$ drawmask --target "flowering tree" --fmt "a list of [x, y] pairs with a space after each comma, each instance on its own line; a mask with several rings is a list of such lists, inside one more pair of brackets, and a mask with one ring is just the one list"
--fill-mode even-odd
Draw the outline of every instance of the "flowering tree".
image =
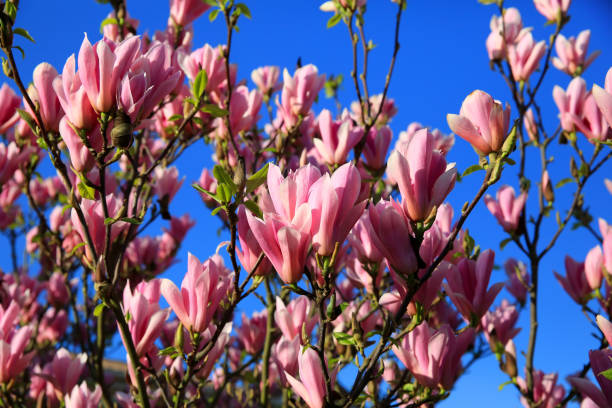
[[[534, 5], [553, 28], [550, 40], [537, 42], [516, 8], [504, 8], [504, 0], [480, 0], [497, 8], [486, 43], [491, 66], [509, 86], [513, 101], [501, 102], [479, 89], [466, 96], [457, 113], [447, 113], [448, 127], [475, 151], [457, 165], [446, 160], [455, 137], [414, 123], [398, 136], [393, 149], [389, 123], [398, 112], [390, 93], [406, 0], [396, 0], [394, 46], [383, 88], [376, 93], [368, 86], [368, 57], [373, 47], [365, 33], [366, 0], [329, 0], [319, 7], [331, 15], [327, 26], [346, 25], [353, 54], [351, 77], [356, 100], [344, 110], [337, 97], [338, 113], [315, 107], [321, 90], [335, 97], [342, 77], [327, 77], [310, 64], [288, 70], [266, 65], [251, 72], [252, 90], [238, 75], [231, 48], [241, 20], [252, 17], [248, 5], [231, 0], [171, 0], [167, 30], [150, 36], [140, 33], [123, 0], [110, 0], [113, 10], [102, 23], [103, 37], [93, 43], [85, 35], [78, 53], [67, 58], [61, 74], [47, 62], [38, 64], [27, 87], [15, 58], [15, 35], [31, 39], [27, 30], [17, 26], [18, 0], [6, 0], [0, 14], [0, 38], [4, 72], [21, 96], [5, 83], [0, 90], [0, 229], [9, 239], [12, 270], [2, 272], [0, 283], [0, 405], [6, 407], [226, 407], [429, 407], [452, 396], [454, 383], [478, 359], [493, 354], [525, 407], [563, 407], [577, 400], [584, 407], [612, 408], [612, 227], [601, 217], [595, 226], [583, 188], [596, 172], [608, 172], [612, 141], [612, 71], [590, 90], [581, 75], [598, 54], [588, 52], [589, 30], [568, 39], [561, 33], [570, 18], [569, 0], [534, 0]], [[565, 257], [565, 276], [555, 273], [561, 285], [594, 326], [596, 340], [591, 351], [583, 351], [586, 364], [562, 386], [557, 373], [544, 373], [534, 363], [538, 325], [538, 284], [542, 261], [557, 242], [579, 227], [589, 231], [596, 245], [590, 252]], [[198, 207], [179, 217], [171, 204], [183, 182], [174, 162], [199, 139], [213, 147], [215, 167], [203, 170], [193, 187], [230, 235], [206, 260], [202, 248], [191, 248], [181, 285], [164, 278], [194, 220], [209, 211]], [[522, 260], [496, 255], [490, 242], [477, 244], [465, 228], [476, 205], [483, 201], [506, 235], [499, 248], [513, 245], [523, 254]], [[538, 90], [552, 66], [573, 78], [566, 87], [556, 85], [552, 95], [560, 113], [557, 130], [546, 129]], [[224, 45], [192, 44], [192, 22], [204, 13], [225, 20], [227, 39]], [[458, 179], [481, 176], [482, 182], [461, 209], [446, 203]], [[519, 367], [515, 342], [519, 312], [529, 312], [529, 334], [524, 367]], [[548, 172], [553, 144], [565, 155], [567, 174]], [[18, 240], [40, 269], [34, 274], [18, 261]], [[237, 316], [247, 298], [261, 301], [263, 310]], [[505, 266], [506, 282], [490, 282], [496, 260]], [[126, 362], [109, 358], [114, 339], [122, 345]], [[566, 183], [574, 188], [570, 200], [555, 197], [555, 190]], [[541, 164], [534, 175], [527, 161]], [[162, 220], [162, 234], [150, 231]], [[45, 162], [56, 171], [44, 172]]]

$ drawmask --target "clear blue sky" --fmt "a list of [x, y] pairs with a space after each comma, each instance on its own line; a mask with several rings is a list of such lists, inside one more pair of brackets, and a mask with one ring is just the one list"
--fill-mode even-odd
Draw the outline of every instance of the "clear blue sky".
[[[490, 17], [497, 9], [480, 5], [476, 0], [419, 1], [409, 0], [401, 28], [401, 48], [390, 90], [400, 111], [391, 124], [395, 136], [414, 120], [449, 133], [445, 118], [447, 113], [457, 113], [464, 97], [474, 89], [482, 89], [501, 100], [511, 100], [502, 78], [490, 70], [485, 48]], [[299, 56], [304, 63], [314, 63], [322, 73], [344, 75], [346, 79], [340, 94], [343, 104], [348, 105], [356, 96], [348, 79], [352, 61], [347, 30], [342, 24], [328, 30], [324, 27], [331, 14], [318, 11], [319, 1], [260, 0], [247, 2], [253, 15], [253, 21], [242, 21], [232, 49], [232, 61], [239, 64], [238, 78], [250, 78], [251, 69], [264, 65], [278, 65], [292, 70]], [[587, 361], [587, 349], [595, 343], [589, 334], [591, 330], [577, 306], [572, 303], [553, 277], [553, 269], [564, 273], [563, 256], [568, 252], [580, 261], [596, 242], [584, 232], [563, 233], [557, 247], [544, 260], [541, 274], [540, 327], [536, 367], [548, 371], [559, 370], [562, 378], [581, 367]], [[67, 56], [78, 51], [85, 31], [93, 42], [100, 37], [99, 24], [110, 10], [110, 6], [98, 4], [92, 0], [70, 0], [62, 1], [22, 1], [17, 25], [28, 29], [37, 42], [35, 45], [22, 41], [27, 57], [18, 61], [23, 76], [28, 81], [37, 62], [47, 61], [61, 71]], [[180, 262], [166, 274], [179, 284], [186, 267], [187, 250], [203, 259], [215, 251], [216, 244], [226, 236], [216, 237], [220, 223], [211, 217], [189, 184], [197, 179], [203, 167], [211, 167], [210, 150], [202, 144], [197, 144], [179, 160], [178, 167], [188, 180], [172, 203], [171, 210], [178, 215], [188, 212], [199, 221], [189, 234], [178, 256]], [[596, 82], [602, 85], [606, 71], [612, 64], [612, 29], [609, 23], [612, 16], [612, 2], [605, 0], [575, 0], [570, 8], [571, 20], [565, 30], [566, 37], [589, 27], [592, 32], [590, 50], [600, 49], [602, 53], [584, 75], [589, 88]], [[440, 405], [446, 407], [516, 407], [519, 399], [510, 386], [500, 392], [497, 387], [507, 379], [497, 370], [495, 358], [491, 357], [477, 363], [456, 385], [452, 398]], [[373, 94], [381, 91], [391, 52], [395, 7], [389, 0], [371, 0], [365, 25], [367, 34], [379, 46], [371, 53], [369, 81]], [[481, 245], [497, 250], [496, 262], [500, 265], [507, 257], [519, 255], [510, 244], [502, 254], [497, 245], [504, 235], [482, 203], [466, 225]], [[128, 1], [129, 14], [140, 20], [140, 28], [152, 33], [165, 27], [169, 8], [166, 0], [138, 1]], [[592, 213], [599, 217], [608, 214], [612, 199], [603, 187], [603, 175], [612, 173], [609, 165], [590, 181], [586, 190]], [[557, 110], [551, 98], [553, 84], [567, 85], [570, 77], [553, 69], [542, 87], [540, 99], [549, 133], [555, 130]], [[225, 42], [225, 28], [220, 18], [211, 25], [206, 14], [195, 23], [194, 49], [206, 43], [216, 45]], [[507, 6], [519, 6], [526, 26], [533, 26], [536, 40], [547, 39], [553, 27], [544, 27], [544, 18], [536, 12], [531, 1], [507, 1]], [[449, 199], [456, 209], [474, 195], [481, 176], [476, 173], [457, 185]], [[459, 139], [449, 156], [462, 170], [475, 162], [475, 154], [463, 140]], [[553, 168], [567, 170], [568, 150], [564, 148], [556, 150]], [[525, 328], [516, 339], [519, 352], [524, 351], [527, 338], [527, 321], [525, 312], [520, 324]], [[0, 237], [0, 267], [9, 268], [10, 262], [4, 239]], [[321, 95], [316, 111], [333, 105]], [[568, 197], [572, 187], [568, 185], [556, 192], [558, 197]], [[492, 276], [495, 281], [504, 279], [503, 272], [497, 269]], [[539, 162], [534, 158], [529, 168], [539, 170]], [[551, 219], [546, 234], [550, 234], [555, 222]], [[246, 306], [261, 307], [257, 302]], [[515, 178], [510, 183], [516, 188]]]

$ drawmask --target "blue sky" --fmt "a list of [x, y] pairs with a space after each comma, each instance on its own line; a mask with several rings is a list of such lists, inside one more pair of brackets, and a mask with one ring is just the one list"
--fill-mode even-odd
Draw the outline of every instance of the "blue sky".
[[[396, 135], [414, 121], [449, 132], [445, 117], [447, 113], [457, 113], [464, 98], [474, 89], [481, 89], [503, 101], [510, 101], [510, 95], [501, 77], [490, 70], [484, 43], [489, 31], [489, 21], [496, 8], [482, 6], [475, 0], [426, 2], [409, 0], [402, 22], [400, 38], [401, 47], [389, 93], [400, 110], [390, 125]], [[232, 62], [238, 63], [238, 78], [250, 78], [251, 69], [265, 65], [279, 65], [292, 71], [299, 56], [303, 63], [313, 63], [325, 74], [344, 74], [345, 80], [339, 96], [346, 107], [356, 96], [349, 78], [352, 58], [346, 27], [340, 24], [330, 30], [325, 28], [329, 13], [319, 12], [317, 1], [260, 0], [248, 2], [254, 20], [242, 20], [232, 48]], [[540, 327], [535, 367], [548, 371], [558, 370], [562, 377], [581, 368], [587, 359], [587, 350], [594, 345], [589, 326], [579, 309], [562, 290], [551, 272], [555, 270], [564, 273], [563, 258], [566, 253], [581, 261], [595, 242], [585, 231], [563, 233], [556, 248], [546, 256], [541, 267]], [[23, 43], [27, 59], [17, 61], [24, 80], [29, 80], [36, 63], [47, 61], [61, 71], [67, 57], [78, 52], [85, 31], [93, 42], [100, 37], [99, 24], [110, 10], [110, 6], [82, 0], [63, 1], [60, 7], [56, 1], [23, 1], [16, 25], [29, 29], [37, 44]], [[216, 236], [220, 223], [211, 216], [189, 184], [197, 179], [203, 167], [212, 167], [209, 149], [199, 142], [179, 160], [178, 166], [187, 181], [172, 203], [171, 210], [178, 215], [189, 212], [198, 222], [188, 235], [178, 256], [180, 262], [166, 274], [179, 284], [186, 267], [187, 250], [202, 259], [213, 253], [219, 241], [226, 235]], [[605, 0], [574, 1], [570, 9], [571, 19], [564, 32], [568, 37], [590, 27], [592, 34], [590, 50], [600, 49], [602, 53], [584, 75], [589, 88], [596, 82], [602, 85], [605, 74], [612, 63], [612, 29], [609, 22], [612, 11], [612, 3]], [[481, 406], [513, 407], [518, 405], [518, 396], [510, 386], [499, 392], [497, 387], [507, 379], [497, 370], [495, 358], [491, 357], [475, 364], [457, 384], [451, 398], [443, 403], [442, 407]], [[396, 5], [387, 0], [371, 0], [366, 19], [366, 34], [378, 45], [370, 56], [369, 83], [372, 94], [381, 92], [392, 49], [392, 39]], [[501, 229], [481, 203], [466, 225], [481, 247], [497, 250], [496, 262], [501, 265], [507, 257], [520, 255], [510, 244], [500, 253], [497, 243], [504, 238]], [[168, 3], [162, 0], [155, 1], [128, 1], [128, 12], [150, 33], [165, 27], [168, 14]], [[570, 78], [553, 68], [542, 86], [539, 100], [544, 112], [548, 131], [553, 132], [557, 125], [557, 109], [551, 97], [554, 83], [566, 88]], [[589, 182], [586, 191], [591, 211], [596, 217], [608, 215], [612, 199], [603, 186], [603, 175], [611, 171], [609, 163]], [[211, 24], [206, 15], [195, 22], [194, 49], [206, 43], [216, 45], [225, 42], [225, 28], [221, 18]], [[525, 26], [533, 26], [535, 40], [547, 39], [553, 30], [535, 10], [531, 1], [508, 1], [506, 5], [519, 7]], [[472, 197], [480, 182], [481, 174], [475, 173], [456, 186], [449, 199], [456, 209]], [[449, 157], [462, 170], [476, 162], [476, 156], [467, 143], [459, 138]], [[567, 147], [553, 149], [554, 159], [551, 175], [560, 170], [564, 173], [553, 182], [567, 176], [569, 152]], [[525, 350], [528, 335], [526, 313], [519, 322], [525, 328], [516, 339], [519, 353]], [[573, 185], [567, 185], [556, 192], [559, 202], [566, 206]], [[532, 154], [527, 165], [532, 174], [539, 174], [539, 160]], [[1, 249], [0, 266], [6, 268], [10, 265], [7, 249]], [[325, 107], [333, 109], [333, 104], [321, 95], [316, 112]], [[505, 176], [508, 183], [518, 188], [513, 168]], [[550, 236], [556, 224], [551, 218], [543, 235]], [[533, 189], [527, 206], [536, 206], [536, 193]], [[504, 280], [503, 272], [497, 269], [492, 280]], [[0, 248], [5, 248], [4, 238], [0, 238]], [[257, 302], [246, 307], [261, 307]], [[525, 360], [519, 356], [520, 366]]]

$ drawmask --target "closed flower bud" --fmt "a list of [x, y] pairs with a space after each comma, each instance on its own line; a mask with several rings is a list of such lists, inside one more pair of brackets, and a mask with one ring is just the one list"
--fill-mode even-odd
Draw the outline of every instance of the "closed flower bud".
[[133, 130], [130, 119], [124, 112], [118, 111], [117, 115], [115, 118], [113, 127], [111, 131], [111, 138], [113, 146], [120, 148], [128, 148], [131, 144], [133, 140], [132, 132]]

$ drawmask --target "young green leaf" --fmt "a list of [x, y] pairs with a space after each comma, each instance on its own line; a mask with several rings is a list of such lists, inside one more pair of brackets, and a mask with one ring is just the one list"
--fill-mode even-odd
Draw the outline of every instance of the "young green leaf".
[[14, 28], [13, 31], [14, 34], [19, 35], [29, 40], [34, 43], [35, 43], [35, 41], [26, 29], [20, 28]]
[[199, 100], [205, 92], [207, 85], [208, 79], [206, 71], [203, 68], [197, 75], [194, 81], [192, 88], [192, 92], [194, 97]]
[[246, 188], [248, 194], [256, 189], [266, 181], [269, 164], [265, 163], [267, 164], [254, 174], [249, 177], [246, 182]]
[[205, 104], [200, 110], [211, 115], [214, 117], [223, 117], [228, 115], [230, 113], [226, 110], [218, 107], [217, 105], [213, 104]]

